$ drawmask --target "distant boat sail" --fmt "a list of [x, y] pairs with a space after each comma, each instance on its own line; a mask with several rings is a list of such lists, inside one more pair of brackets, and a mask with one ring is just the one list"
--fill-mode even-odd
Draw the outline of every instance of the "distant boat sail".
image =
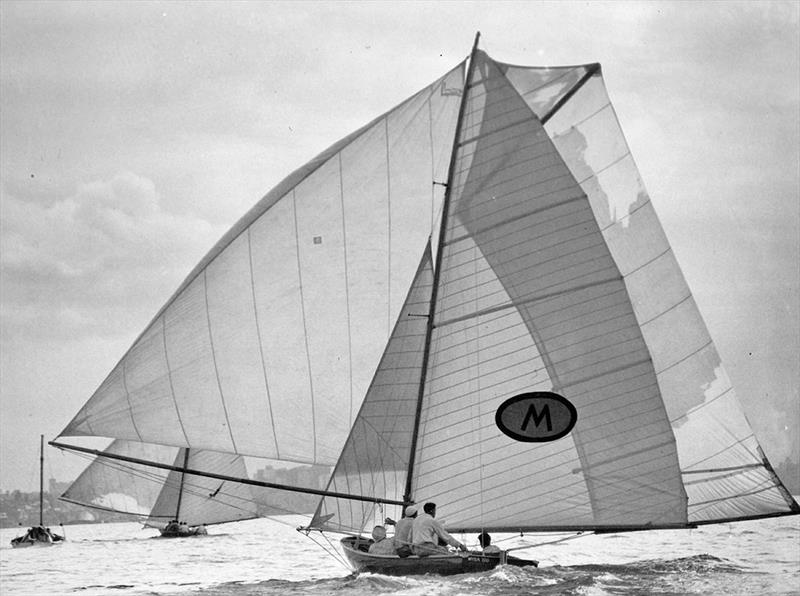
[[607, 95], [599, 64], [543, 68], [503, 64], [476, 48], [469, 59], [386, 114], [337, 143], [284, 180], [233, 227], [193, 271], [63, 432], [63, 436], [96, 435], [336, 467], [309, 528], [359, 534], [409, 502], [434, 501], [448, 531], [622, 530], [674, 528], [799, 513], [800, 508], [778, 479], [752, 433], [656, 216]]
[[[182, 535], [178, 532], [169, 532], [169, 523], [178, 520], [187, 524], [185, 534], [196, 534], [199, 527], [259, 517], [251, 487], [240, 483], [219, 481], [205, 476], [189, 475], [177, 470], [186, 468], [211, 473], [220, 473], [242, 478], [248, 476], [243, 456], [200, 450], [192, 450], [159, 445], [149, 445], [116, 439], [70, 486], [60, 498], [65, 501], [92, 508], [124, 514], [140, 519], [148, 526], [157, 528], [167, 535]], [[158, 463], [173, 468], [167, 473], [146, 465], [119, 461], [113, 456], [120, 456]]]

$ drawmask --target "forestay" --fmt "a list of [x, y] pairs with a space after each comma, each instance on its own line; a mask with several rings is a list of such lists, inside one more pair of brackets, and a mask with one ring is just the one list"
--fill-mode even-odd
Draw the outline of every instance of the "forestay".
[[[331, 486], [394, 501], [403, 497], [404, 483], [396, 479], [404, 470], [411, 487], [406, 499], [437, 502], [439, 516], [450, 530], [614, 530], [675, 527], [800, 512], [772, 470], [747, 423], [648, 198], [604, 88], [598, 64], [555, 69], [501, 65], [479, 51], [473, 54], [450, 178], [438, 265], [430, 291], [435, 306], [422, 309], [422, 282], [408, 295], [415, 308], [433, 316], [424, 358], [407, 358], [401, 383], [388, 390], [380, 380], [396, 371], [396, 343], [407, 336], [409, 321], [400, 319], [331, 480]], [[556, 392], [576, 407], [577, 423], [566, 436], [551, 442], [519, 442], [501, 431], [495, 419], [499, 408], [509, 398], [536, 391]], [[312, 527], [359, 532], [400, 509], [328, 500], [321, 501]], [[409, 424], [420, 389], [408, 380], [414, 373], [423, 384], [417, 424]], [[400, 428], [416, 436], [397, 437]]]

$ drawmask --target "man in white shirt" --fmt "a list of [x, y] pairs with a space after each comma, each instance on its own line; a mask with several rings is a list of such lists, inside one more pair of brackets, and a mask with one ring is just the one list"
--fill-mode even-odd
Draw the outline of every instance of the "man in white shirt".
[[463, 551], [467, 550], [465, 545], [454, 538], [446, 532], [439, 522], [435, 520], [436, 504], [428, 502], [424, 505], [423, 509], [424, 513], [419, 515], [414, 521], [412, 527], [412, 551], [419, 556], [427, 556], [433, 554], [440, 554], [449, 552], [447, 548], [438, 545], [440, 539], [446, 543]]
[[405, 510], [403, 518], [397, 522], [395, 522], [389, 518], [386, 519], [386, 523], [395, 525], [394, 543], [398, 556], [405, 558], [413, 554], [412, 549], [412, 530], [414, 521], [418, 514], [416, 506], [410, 504]]

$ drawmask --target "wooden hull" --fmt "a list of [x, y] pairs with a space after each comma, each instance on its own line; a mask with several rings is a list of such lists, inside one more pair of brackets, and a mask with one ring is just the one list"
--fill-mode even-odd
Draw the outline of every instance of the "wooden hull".
[[[401, 558], [396, 556], [369, 554], [366, 550], [371, 540], [353, 537], [345, 537], [341, 542], [344, 553], [356, 572], [367, 572], [388, 575], [419, 575], [426, 574], [449, 575], [480, 572], [491, 570], [501, 563], [501, 555], [487, 555], [473, 552], [433, 555], [424, 557], [412, 556]], [[519, 566], [536, 566], [537, 562], [509, 557], [505, 564]]]

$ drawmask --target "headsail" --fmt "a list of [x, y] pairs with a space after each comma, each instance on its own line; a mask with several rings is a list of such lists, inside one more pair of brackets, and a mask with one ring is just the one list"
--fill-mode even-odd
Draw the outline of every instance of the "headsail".
[[333, 465], [372, 377], [440, 207], [442, 188], [431, 183], [446, 178], [449, 148], [463, 84], [463, 63], [383, 116], [331, 147], [274, 188], [213, 248], [153, 320], [90, 399], [60, 434], [64, 436], [90, 435], [227, 452], [288, 461]]
[[[411, 485], [413, 501], [436, 501], [439, 515], [451, 530], [641, 529], [651, 527], [687, 527], [693, 524], [800, 512], [770, 467], [740, 409], [641, 182], [607, 96], [597, 64], [548, 70], [499, 64], [480, 51], [473, 54], [471, 83], [467, 86], [443, 228], [428, 366], [420, 375], [426, 379]], [[518, 442], [500, 429], [496, 419], [499, 407], [510, 398], [535, 391], [556, 392], [576, 407], [577, 423], [568, 435], [554, 442]], [[320, 527], [358, 531], [381, 519], [378, 511], [369, 519], [335, 515], [335, 509], [323, 500], [315, 524]], [[332, 484], [360, 475], [352, 435], [335, 472]], [[361, 411], [373, 417], [382, 397], [370, 392]], [[405, 406], [409, 395], [400, 395], [383, 409]]]
[[[178, 518], [190, 525], [215, 524], [254, 518], [259, 515], [250, 486], [188, 474], [181, 480], [181, 472], [156, 470], [147, 466], [98, 456], [61, 496], [63, 500], [93, 508], [127, 514], [147, 521], [149, 525], [162, 526], [170, 520]], [[162, 464], [182, 467], [185, 463], [189, 469], [247, 478], [246, 466], [241, 456], [201, 450], [191, 451], [187, 462], [186, 449], [116, 440], [104, 451], [108, 454], [136, 458]], [[180, 513], [177, 505], [180, 498]]]

